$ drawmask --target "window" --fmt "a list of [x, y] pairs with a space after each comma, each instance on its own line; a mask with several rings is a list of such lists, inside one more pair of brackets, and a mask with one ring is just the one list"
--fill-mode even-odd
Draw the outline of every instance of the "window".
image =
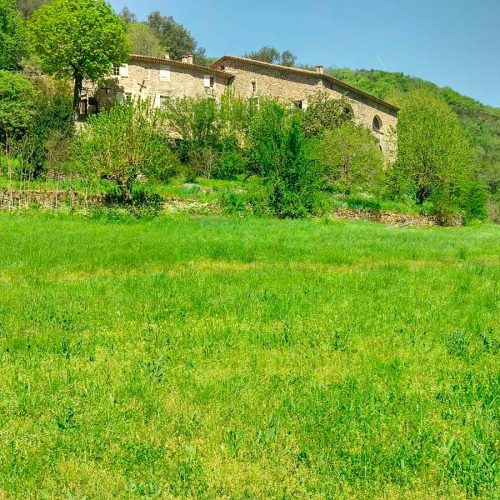
[[125, 92], [124, 95], [126, 101], [131, 101], [132, 99], [132, 93], [130, 92]]
[[215, 86], [216, 81], [214, 76], [206, 75], [204, 77], [204, 86], [207, 88], [214, 88]]
[[294, 106], [299, 109], [307, 109], [307, 100], [299, 100], [294, 102]]
[[256, 93], [257, 91], [257, 82], [255, 81], [253, 81], [251, 82], [252, 86], [252, 93]]
[[253, 112], [259, 110], [260, 106], [259, 98], [257, 97], [250, 97], [249, 99], [249, 103], [250, 111]]
[[120, 76], [120, 67], [118, 66], [114, 66], [113, 69], [113, 76]]
[[128, 77], [128, 64], [124, 64], [120, 66], [119, 71], [119, 76], [122, 77]]
[[377, 132], [381, 132], [382, 126], [382, 122], [380, 118], [381, 117], [375, 116], [373, 119], [372, 125], [372, 129]]
[[169, 99], [169, 97], [165, 95], [160, 95], [160, 107], [162, 107], [166, 105]]
[[161, 66], [160, 69], [160, 80], [170, 82], [171, 78], [171, 74], [170, 67], [166, 66]]

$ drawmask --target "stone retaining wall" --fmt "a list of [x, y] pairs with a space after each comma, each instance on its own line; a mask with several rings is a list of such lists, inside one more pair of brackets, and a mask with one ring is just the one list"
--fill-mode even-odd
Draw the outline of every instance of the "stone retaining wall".
[[91, 194], [87, 194], [83, 192], [69, 191], [26, 190], [18, 190], [0, 189], [0, 210], [12, 210], [22, 208], [29, 208], [35, 206], [45, 208], [57, 208], [62, 206], [79, 207], [88, 207], [103, 204], [103, 199], [101, 195]]

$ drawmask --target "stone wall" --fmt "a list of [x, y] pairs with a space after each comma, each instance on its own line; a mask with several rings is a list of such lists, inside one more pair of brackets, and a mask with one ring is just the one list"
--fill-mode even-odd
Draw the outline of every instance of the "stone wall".
[[[129, 94], [133, 98], [150, 98], [156, 106], [160, 106], [160, 96], [174, 98], [208, 96], [219, 98], [225, 91], [231, 75], [221, 75], [209, 69], [195, 65], [181, 63], [167, 59], [143, 58], [146, 60], [132, 59], [128, 65], [128, 76], [117, 76], [110, 78], [106, 85], [101, 85], [100, 89], [94, 90], [100, 109], [107, 109], [115, 102], [117, 97]], [[214, 86], [210, 87], [205, 85], [205, 76], [214, 77]], [[168, 79], [160, 79], [160, 69], [166, 69], [169, 75]]]
[[[360, 93], [345, 88], [337, 84], [326, 76], [308, 71], [297, 71], [273, 65], [263, 65], [246, 60], [239, 60], [235, 59], [225, 59], [217, 68], [230, 72], [235, 76], [231, 85], [237, 94], [247, 98], [261, 96], [271, 97], [289, 103], [300, 101], [306, 101], [310, 96], [318, 91], [327, 91], [335, 100], [345, 96], [353, 111], [355, 122], [370, 128], [379, 141], [384, 154], [391, 156], [393, 148], [390, 142], [391, 135], [390, 130], [397, 125], [397, 112], [393, 109]], [[380, 131], [375, 131], [372, 127], [375, 116], [379, 118], [382, 124]], [[255, 81], [256, 87], [256, 92], [253, 91]]]
[[103, 204], [103, 199], [101, 195], [89, 195], [82, 192], [68, 191], [27, 190], [18, 190], [0, 189], [0, 210], [9, 210], [34, 207], [51, 208], [56, 208], [64, 206], [73, 207], [89, 207]]

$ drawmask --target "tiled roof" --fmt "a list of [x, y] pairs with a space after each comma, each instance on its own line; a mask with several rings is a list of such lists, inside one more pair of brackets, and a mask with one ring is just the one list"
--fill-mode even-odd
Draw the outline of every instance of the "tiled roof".
[[208, 67], [183, 62], [164, 58], [154, 57], [134, 54], [130, 56], [130, 61], [134, 61], [151, 63], [160, 65], [164, 65], [183, 68], [192, 70], [197, 71], [201, 73], [220, 77], [225, 79], [229, 79], [233, 77], [231, 74]]
[[227, 55], [220, 58], [209, 66], [214, 69], [225, 61], [230, 60], [246, 64], [250, 64], [291, 73], [312, 77], [327, 81], [352, 93], [357, 94], [388, 108], [394, 111], [399, 111], [398, 107], [379, 98], [364, 91], [354, 87], [340, 80], [328, 75], [319, 73], [312, 71], [299, 68], [278, 65], [237, 56]]

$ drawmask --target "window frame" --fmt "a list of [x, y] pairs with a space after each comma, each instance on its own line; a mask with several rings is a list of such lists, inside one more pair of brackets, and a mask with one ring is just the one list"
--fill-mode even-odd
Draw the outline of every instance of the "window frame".
[[159, 71], [159, 77], [160, 81], [169, 82], [171, 81], [171, 67], [167, 65], [161, 65]]

